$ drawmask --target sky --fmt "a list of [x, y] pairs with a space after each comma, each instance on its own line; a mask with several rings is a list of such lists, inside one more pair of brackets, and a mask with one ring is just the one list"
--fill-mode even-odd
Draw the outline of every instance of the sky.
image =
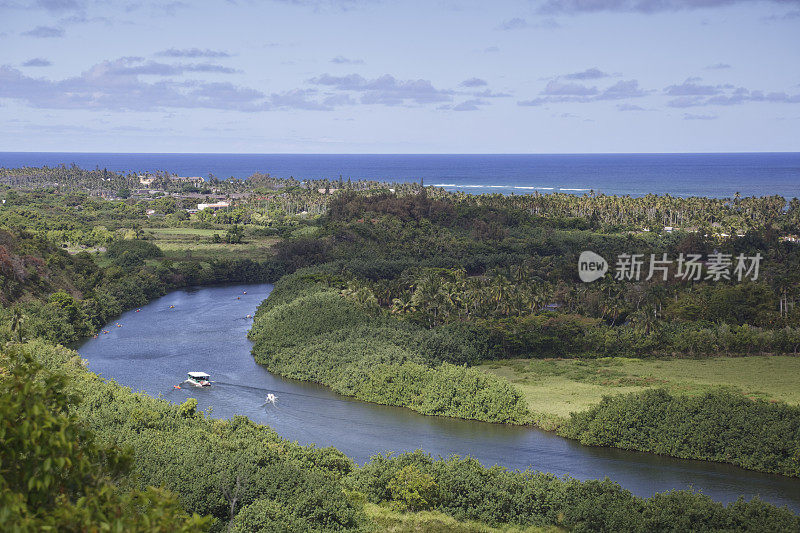
[[800, 0], [606, 0], [452, 1], [308, 0], [278, 1], [0, 0], [0, 151], [287, 153], [582, 153], [800, 151]]

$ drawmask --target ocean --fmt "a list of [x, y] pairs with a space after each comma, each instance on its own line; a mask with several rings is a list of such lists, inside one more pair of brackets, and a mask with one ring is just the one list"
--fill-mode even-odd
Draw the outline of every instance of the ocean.
[[275, 154], [196, 154], [0, 152], [0, 167], [69, 165], [74, 163], [82, 167], [135, 172], [165, 170], [183, 176], [207, 176], [245, 178], [255, 172], [267, 173], [276, 177], [293, 177], [299, 180], [319, 178], [408, 182], [424, 180], [425, 184], [474, 193], [493, 193], [512, 194], [564, 192], [582, 195], [591, 191], [606, 194], [640, 196], [652, 193], [682, 196], [732, 197], [737, 191], [743, 196], [781, 195], [787, 198], [800, 197], [800, 153], [650, 154], [552, 154], [457, 155]]

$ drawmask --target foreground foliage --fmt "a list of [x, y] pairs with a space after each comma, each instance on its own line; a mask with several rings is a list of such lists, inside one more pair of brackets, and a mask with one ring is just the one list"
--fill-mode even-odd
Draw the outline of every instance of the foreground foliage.
[[60, 374], [46, 371], [31, 356], [28, 351], [13, 346], [3, 357], [0, 375], [0, 523], [4, 531], [87, 531], [91, 530], [165, 532], [206, 530], [211, 520], [194, 514], [191, 518], [182, 509], [175, 494], [149, 486], [127, 491], [118, 487], [115, 482], [131, 472], [130, 456], [122, 449], [97, 442], [95, 434], [87, 430], [73, 412], [72, 405], [79, 400], [70, 389], [72, 384]]
[[[798, 531], [800, 517], [755, 499], [723, 506], [702, 495], [686, 491], [661, 494], [648, 499], [637, 498], [612, 481], [581, 481], [533, 472], [517, 472], [498, 467], [486, 468], [472, 458], [433, 459], [422, 451], [393, 457], [379, 455], [360, 468], [336, 450], [299, 446], [242, 417], [217, 421], [196, 410], [196, 401], [175, 405], [127, 390], [88, 372], [75, 352], [37, 341], [5, 350], [0, 361], [2, 388], [27, 392], [24, 399], [2, 394], [3, 434], [0, 514], [5, 529], [25, 531], [56, 523], [59, 530], [86, 530], [106, 524], [127, 531], [202, 530], [210, 521], [181, 511], [214, 516], [210, 529], [240, 531], [383, 531], [390, 527], [419, 531], [535, 531], [539, 530], [610, 531]], [[44, 431], [30, 433], [37, 427], [53, 428], [53, 422], [67, 433]], [[15, 425], [22, 411], [28, 423]], [[75, 394], [66, 396], [59, 383]], [[58, 458], [71, 458], [60, 467]]]
[[[79, 357], [73, 351], [36, 341], [16, 350], [40, 362], [47, 370], [47, 375], [60, 375], [71, 391], [67, 404], [74, 424], [82, 433], [102, 446], [128, 451], [131, 475], [118, 475], [112, 480], [124, 491], [138, 491], [150, 486], [162, 487], [176, 494], [180, 507], [201, 515], [209, 515], [221, 523], [229, 521], [244, 507], [262, 500], [278, 503], [289, 521], [306, 522], [310, 529], [334, 530], [355, 527], [357, 512], [338, 487], [339, 480], [353, 469], [353, 463], [338, 450], [303, 447], [284, 440], [269, 428], [257, 425], [242, 416], [227, 421], [215, 420], [196, 410], [196, 400], [190, 399], [178, 406], [141, 394], [134, 394], [85, 370]], [[84, 438], [74, 434], [63, 437], [66, 446], [74, 446]], [[4, 353], [1, 366], [12, 363], [16, 354]], [[35, 476], [37, 470], [27, 465], [23, 470]]]
[[362, 494], [372, 503], [387, 503], [402, 506], [407, 503], [405, 496], [394, 489], [400, 483], [411, 484], [410, 477], [424, 477], [435, 489], [427, 499], [427, 508], [461, 520], [477, 520], [488, 524], [557, 525], [573, 531], [624, 531], [629, 532], [678, 531], [793, 531], [800, 527], [800, 519], [785, 509], [778, 509], [757, 499], [746, 502], [740, 500], [726, 507], [701, 494], [688, 491], [677, 491], [659, 494], [647, 499], [638, 498], [609, 480], [584, 482], [535, 472], [512, 472], [500, 467], [484, 468], [476, 459], [455, 457], [445, 460], [434, 460], [422, 451], [394, 457], [379, 455], [346, 479], [348, 485]]

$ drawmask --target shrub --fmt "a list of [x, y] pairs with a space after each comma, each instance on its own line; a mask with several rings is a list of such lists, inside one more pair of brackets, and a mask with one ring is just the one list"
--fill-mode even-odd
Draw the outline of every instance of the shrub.
[[559, 430], [561, 435], [580, 440], [584, 444], [632, 449], [679, 457], [726, 462], [750, 469], [800, 477], [800, 407], [760, 400], [752, 400], [738, 393], [721, 390], [712, 391], [699, 396], [675, 396], [662, 389], [650, 389], [641, 392], [603, 398], [600, 404], [584, 412], [572, 414], [570, 418]]
[[413, 511], [429, 510], [435, 506], [438, 493], [438, 486], [431, 475], [422, 472], [414, 465], [408, 465], [398, 471], [387, 484], [387, 488], [391, 495], [392, 501], [402, 509]]

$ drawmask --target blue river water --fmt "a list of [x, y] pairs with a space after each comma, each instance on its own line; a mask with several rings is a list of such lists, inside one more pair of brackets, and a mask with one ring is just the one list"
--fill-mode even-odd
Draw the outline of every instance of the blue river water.
[[149, 154], [0, 152], [0, 167], [69, 165], [74, 163], [83, 168], [138, 172], [164, 170], [184, 176], [207, 176], [245, 178], [256, 172], [268, 173], [276, 177], [304, 179], [366, 179], [401, 182], [415, 181], [473, 193], [490, 193], [515, 194], [560, 192], [582, 194], [592, 191], [607, 194], [641, 196], [652, 193], [680, 196], [732, 197], [737, 191], [743, 196], [781, 195], [787, 198], [800, 197], [800, 153], [650, 154], [552, 154], [459, 155], [271, 154]]
[[[178, 403], [194, 396], [203, 410], [211, 408], [213, 417], [226, 418], [239, 414], [275, 429], [281, 436], [305, 444], [336, 447], [361, 464], [377, 453], [424, 450], [436, 456], [471, 455], [486, 465], [500, 465], [515, 469], [532, 469], [580, 479], [601, 479], [607, 476], [635, 494], [644, 496], [675, 489], [696, 489], [723, 503], [757, 497], [800, 513], [800, 479], [754, 472], [723, 464], [666, 457], [625, 450], [589, 447], [536, 429], [420, 415], [406, 409], [372, 404], [342, 397], [319, 385], [281, 379], [255, 363], [251, 353], [251, 344], [246, 337], [255, 308], [273, 290], [270, 284], [209, 287], [173, 292], [136, 311], [128, 311], [103, 329], [109, 331], [85, 342], [77, 351], [88, 360], [90, 370], [137, 391]], [[177, 390], [172, 387], [181, 382], [189, 371], [206, 371], [217, 382], [208, 389], [186, 388]], [[276, 405], [264, 404], [267, 393], [278, 395]]]

